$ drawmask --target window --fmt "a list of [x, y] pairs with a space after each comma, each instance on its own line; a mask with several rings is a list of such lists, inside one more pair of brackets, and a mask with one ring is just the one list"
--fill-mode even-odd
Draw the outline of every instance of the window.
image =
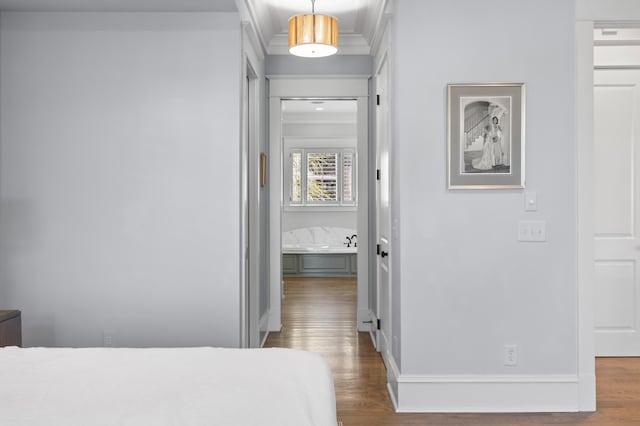
[[289, 206], [316, 206], [325, 205], [356, 206], [355, 168], [356, 164], [354, 149], [291, 149], [289, 153], [291, 162], [290, 177]]

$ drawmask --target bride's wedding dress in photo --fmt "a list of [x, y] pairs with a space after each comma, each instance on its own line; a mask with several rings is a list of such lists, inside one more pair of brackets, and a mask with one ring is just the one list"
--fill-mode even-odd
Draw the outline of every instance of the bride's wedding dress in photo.
[[495, 151], [493, 145], [493, 143], [485, 138], [485, 140], [482, 151], [482, 154], [480, 158], [472, 160], [472, 165], [474, 169], [481, 170], [489, 170], [493, 168], [496, 164], [495, 157]]

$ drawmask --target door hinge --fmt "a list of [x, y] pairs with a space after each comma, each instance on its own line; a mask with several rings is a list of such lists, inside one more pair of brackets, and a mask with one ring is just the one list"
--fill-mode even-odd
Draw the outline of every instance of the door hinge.
[[380, 251], [381, 249], [380, 244], [377, 244], [376, 250], [376, 254], [379, 255], [380, 255]]
[[376, 171], [376, 180], [378, 180], [378, 182], [381, 178], [381, 171], [382, 170], [378, 169]]
[[380, 96], [378, 93], [376, 96], [376, 105], [379, 106], [380, 104]]
[[377, 330], [380, 330], [381, 328], [381, 320], [379, 319], [377, 319]]

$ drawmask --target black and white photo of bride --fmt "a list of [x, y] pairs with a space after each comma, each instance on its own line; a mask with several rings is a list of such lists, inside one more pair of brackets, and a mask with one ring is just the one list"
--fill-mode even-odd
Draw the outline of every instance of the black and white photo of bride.
[[511, 170], [509, 126], [511, 100], [508, 96], [481, 99], [471, 98], [462, 99], [462, 105], [464, 116], [464, 121], [460, 140], [462, 145], [461, 150], [464, 154], [464, 164], [461, 168], [464, 173], [510, 174]]

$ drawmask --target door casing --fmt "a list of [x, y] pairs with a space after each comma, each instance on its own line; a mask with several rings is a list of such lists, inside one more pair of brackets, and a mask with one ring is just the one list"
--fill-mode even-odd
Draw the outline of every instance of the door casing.
[[368, 77], [314, 78], [302, 78], [272, 77], [268, 79], [269, 91], [269, 138], [270, 142], [268, 164], [271, 171], [269, 184], [270, 196], [269, 216], [270, 244], [269, 248], [270, 278], [270, 306], [268, 327], [269, 331], [281, 331], [282, 266], [281, 256], [283, 189], [281, 105], [282, 100], [291, 99], [355, 99], [358, 104], [357, 122], [358, 130], [357, 142], [358, 154], [358, 191], [357, 224], [358, 243], [357, 266], [358, 270], [357, 283], [357, 325], [359, 331], [368, 331], [369, 327], [365, 322], [368, 318], [368, 256], [371, 249], [368, 236], [369, 232], [368, 207], [369, 188], [367, 175], [369, 170], [367, 162], [368, 154]]
[[578, 315], [578, 348], [579, 406], [580, 411], [596, 411], [594, 336], [594, 325], [593, 316], [595, 303], [593, 274], [594, 250], [593, 242], [594, 220], [593, 204], [594, 198], [593, 166], [594, 162], [593, 149], [593, 68], [594, 64], [593, 51], [593, 31], [596, 25], [624, 26], [636, 22], [640, 22], [640, 8], [622, 0], [592, 0], [588, 2], [576, 2], [576, 136], [577, 180], [577, 232], [578, 242], [577, 265], [578, 277], [577, 281]]

